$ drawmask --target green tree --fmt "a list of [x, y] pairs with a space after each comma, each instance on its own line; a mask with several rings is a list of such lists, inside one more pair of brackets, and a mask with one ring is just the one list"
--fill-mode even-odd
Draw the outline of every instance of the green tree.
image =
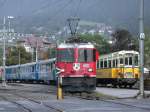
[[113, 51], [128, 50], [137, 50], [138, 46], [137, 45], [135, 37], [134, 39], [131, 33], [127, 30], [123, 29], [119, 29], [117, 30], [112, 34], [113, 38], [113, 42], [112, 49]]
[[93, 43], [99, 52], [100, 54], [104, 54], [109, 53], [111, 52], [110, 45], [105, 38], [100, 35], [96, 34], [95, 35], [87, 34], [83, 34], [85, 35], [80, 35], [80, 37], [79, 38], [83, 41], [85, 41]]
[[50, 48], [48, 49], [49, 57], [50, 58], [55, 58], [56, 56], [56, 48]]
[[20, 64], [22, 64], [26, 63], [31, 62], [32, 57], [31, 53], [26, 52], [25, 48], [20, 46], [21, 47], [9, 47], [8, 50], [6, 61], [6, 65], [9, 66], [10, 65], [14, 65], [19, 64], [19, 55], [20, 57]]
[[148, 29], [145, 29], [145, 39], [144, 42], [145, 42], [144, 46], [145, 44], [144, 49], [144, 53], [145, 61], [144, 59], [145, 63], [145, 66], [150, 68], [150, 29], [146, 28]]
[[0, 66], [2, 66], [3, 53], [2, 47], [0, 47]]

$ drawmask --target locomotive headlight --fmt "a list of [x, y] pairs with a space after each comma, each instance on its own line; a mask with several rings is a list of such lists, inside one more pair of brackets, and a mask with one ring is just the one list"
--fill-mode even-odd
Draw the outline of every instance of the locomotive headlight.
[[61, 68], [61, 72], [64, 72], [66, 70], [62, 69]]
[[90, 68], [89, 67], [88, 72], [92, 72], [93, 70], [94, 69]]

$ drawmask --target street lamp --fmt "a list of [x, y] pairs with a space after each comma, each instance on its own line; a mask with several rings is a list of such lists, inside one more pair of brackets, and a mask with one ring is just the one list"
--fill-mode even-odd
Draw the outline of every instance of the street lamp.
[[2, 82], [2, 86], [6, 87], [6, 78], [5, 80], [6, 72], [6, 57], [5, 46], [6, 42], [5, 44], [6, 32], [6, 25], [5, 27], [6, 19], [4, 15], [3, 22], [3, 69]]
[[38, 40], [36, 40], [36, 64], [38, 61], [38, 48], [39, 48], [38, 44], [39, 44]]
[[15, 19], [13, 18], [15, 17], [11, 16], [6, 17], [8, 18], [8, 32], [9, 32], [13, 31], [11, 29], [11, 19]]
[[[6, 87], [6, 32], [7, 34], [6, 27], [6, 19], [4, 15], [3, 22], [3, 69], [2, 82], [2, 86]], [[9, 19], [15, 18], [12, 16], [8, 16], [8, 20]], [[10, 31], [10, 19], [9, 21], [9, 33]]]

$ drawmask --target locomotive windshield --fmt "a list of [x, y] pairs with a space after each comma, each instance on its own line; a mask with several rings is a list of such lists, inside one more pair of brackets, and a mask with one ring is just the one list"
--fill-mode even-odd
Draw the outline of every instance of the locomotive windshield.
[[60, 49], [62, 50], [58, 50], [57, 55], [57, 61], [60, 62], [74, 62], [74, 50], [72, 49]]
[[79, 49], [78, 52], [78, 62], [92, 62], [96, 60], [96, 56], [95, 53], [96, 55], [96, 50], [92, 49]]

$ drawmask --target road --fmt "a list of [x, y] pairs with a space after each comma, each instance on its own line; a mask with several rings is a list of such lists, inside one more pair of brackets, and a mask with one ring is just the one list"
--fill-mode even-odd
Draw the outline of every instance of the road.
[[88, 100], [79, 98], [72, 96], [64, 96], [64, 100], [57, 100], [56, 97], [56, 88], [52, 86], [47, 85], [31, 84], [11, 84], [6, 88], [0, 87], [0, 112], [127, 112], [125, 111], [132, 112], [150, 112], [150, 106], [149, 108], [150, 103], [150, 99], [145, 99], [141, 100], [135, 99], [109, 99], [107, 96], [105, 99], [105, 97], [99, 100]]

